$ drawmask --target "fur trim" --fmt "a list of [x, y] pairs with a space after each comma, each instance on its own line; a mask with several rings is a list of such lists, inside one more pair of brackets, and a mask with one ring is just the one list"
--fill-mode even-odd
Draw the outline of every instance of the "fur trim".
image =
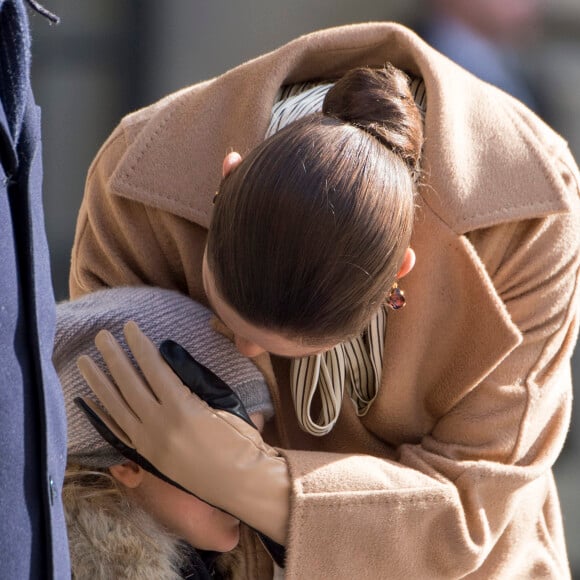
[[72, 577], [78, 580], [177, 580], [181, 578], [180, 570], [187, 556], [182, 543], [159, 526], [151, 516], [118, 494], [97, 492], [89, 496], [79, 494], [74, 485], [64, 487], [63, 496], [70, 549]]
[[241, 546], [239, 544], [234, 550], [222, 554], [216, 559], [215, 568], [219, 575], [223, 580], [245, 580], [245, 560], [243, 551]]

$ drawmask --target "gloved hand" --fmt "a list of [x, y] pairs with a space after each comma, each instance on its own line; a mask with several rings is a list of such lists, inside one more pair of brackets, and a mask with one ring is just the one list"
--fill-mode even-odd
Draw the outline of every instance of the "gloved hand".
[[192, 493], [207, 502], [233, 515], [282, 546], [286, 539], [289, 510], [290, 483], [286, 462], [275, 449], [267, 445], [251, 422], [239, 400], [227, 385], [207, 369], [198, 364], [175, 343], [165, 342], [162, 350], [188, 385], [217, 408], [212, 407], [188, 389], [163, 359], [153, 343], [146, 337], [134, 322], [128, 322], [124, 329], [127, 342], [142, 375], [133, 365], [123, 349], [108, 331], [100, 331], [95, 342], [113, 378], [114, 384], [89, 356], [81, 356], [78, 361], [79, 368], [91, 388], [108, 412], [104, 412], [90, 399], [79, 400], [81, 407], [101, 434], [124, 455], [136, 461], [154, 473]]

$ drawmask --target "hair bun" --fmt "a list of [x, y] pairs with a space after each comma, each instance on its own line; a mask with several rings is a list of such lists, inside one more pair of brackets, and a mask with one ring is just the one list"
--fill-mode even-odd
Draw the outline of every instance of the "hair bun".
[[373, 136], [402, 158], [413, 172], [418, 171], [423, 139], [423, 129], [421, 116], [409, 88], [409, 79], [406, 74], [387, 62], [383, 68], [375, 68], [363, 67], [350, 70], [329, 90], [323, 104], [323, 114], [337, 118], [361, 129]]

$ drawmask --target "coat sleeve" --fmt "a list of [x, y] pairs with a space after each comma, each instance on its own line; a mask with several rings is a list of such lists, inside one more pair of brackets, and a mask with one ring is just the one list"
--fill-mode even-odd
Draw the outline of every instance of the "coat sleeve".
[[121, 196], [110, 190], [110, 178], [127, 149], [126, 135], [121, 124], [104, 144], [89, 169], [84, 196], [78, 217], [72, 254], [69, 288], [72, 298], [106, 287], [130, 285], [150, 285], [177, 290], [205, 304], [205, 296], [200, 276], [206, 233], [204, 228], [182, 218]]
[[[578, 257], [580, 222], [577, 183], [569, 181], [573, 209], [569, 213], [497, 226], [474, 233], [469, 239], [482, 259], [512, 319], [523, 335], [523, 340], [497, 368], [438, 419], [433, 429], [417, 443], [399, 445], [396, 461], [378, 457], [284, 450], [294, 482], [288, 548], [287, 577], [306, 578], [308, 569], [326, 570], [328, 577], [353, 578], [372, 561], [372, 578], [461, 578], [473, 573], [479, 578], [497, 577], [497, 569], [503, 570], [501, 577], [568, 577], [559, 512], [551, 468], [561, 450], [569, 423], [571, 399], [570, 358], [576, 338], [578, 310]], [[531, 568], [543, 560], [543, 570]], [[519, 553], [518, 562], [510, 554]]]

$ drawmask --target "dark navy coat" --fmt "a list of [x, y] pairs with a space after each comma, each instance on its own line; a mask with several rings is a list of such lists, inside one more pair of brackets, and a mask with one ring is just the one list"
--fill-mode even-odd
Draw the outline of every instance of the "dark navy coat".
[[55, 313], [41, 198], [42, 171], [39, 110], [35, 105], [30, 85], [30, 41], [27, 16], [22, 0], [0, 0], [0, 354], [0, 579], [16, 580], [54, 578], [59, 580], [71, 577], [65, 526], [60, 496], [66, 457], [66, 424], [61, 390], [51, 362]]

